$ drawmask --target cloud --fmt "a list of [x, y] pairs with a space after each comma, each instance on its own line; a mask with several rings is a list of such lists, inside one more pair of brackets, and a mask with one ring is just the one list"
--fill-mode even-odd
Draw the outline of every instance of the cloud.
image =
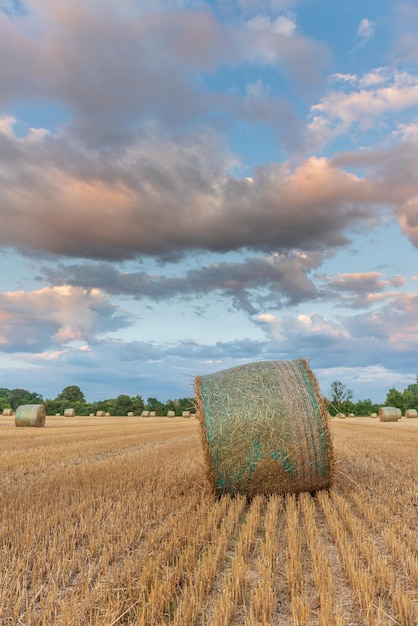
[[298, 248], [306, 251], [321, 250], [346, 245], [346, 229], [374, 219], [368, 203], [376, 201], [378, 194], [368, 182], [340, 169], [324, 158], [310, 158], [294, 169], [287, 163], [258, 167], [251, 178], [237, 178], [225, 172], [231, 158], [216, 136], [210, 133], [195, 134], [191, 137], [163, 138], [150, 132], [118, 155], [88, 152], [65, 138], [48, 136], [35, 142], [0, 135], [0, 162], [3, 174], [0, 210], [3, 226], [0, 235], [2, 245], [54, 254], [97, 259], [127, 259], [142, 255], [171, 256], [193, 249], [223, 252], [245, 248], [261, 251], [284, 251]]
[[43, 352], [53, 346], [62, 346], [74, 341], [94, 342], [98, 335], [125, 327], [128, 323], [128, 315], [119, 313], [97, 289], [86, 290], [69, 286], [46, 287], [36, 291], [28, 292], [21, 291], [0, 293], [0, 350], [6, 352]]
[[320, 291], [322, 297], [331, 299], [345, 306], [358, 309], [362, 307], [368, 308], [373, 305], [392, 298], [399, 294], [395, 291], [387, 291], [387, 288], [396, 289], [405, 285], [405, 278], [398, 275], [385, 280], [379, 272], [361, 272], [359, 273], [349, 273], [339, 274], [331, 278], [327, 277], [319, 277], [324, 281], [325, 285]]
[[308, 141], [317, 148], [331, 142], [339, 136], [349, 131], [353, 127], [365, 131], [371, 129], [378, 119], [380, 125], [383, 119], [390, 114], [399, 114], [418, 105], [418, 77], [405, 71], [397, 71], [390, 74], [387, 68], [378, 68], [361, 77], [350, 75], [334, 75], [336, 80], [343, 81], [348, 85], [352, 85], [353, 89], [346, 91], [330, 91], [319, 103], [312, 106], [310, 112], [310, 122], [307, 129]]
[[363, 18], [360, 23], [357, 30], [357, 38], [360, 44], [360, 45], [364, 45], [370, 41], [374, 36], [375, 24], [367, 18]]
[[335, 320], [311, 313], [300, 314], [295, 318], [273, 315], [260, 315], [255, 321], [265, 333], [270, 343], [270, 350], [278, 353], [284, 358], [310, 357], [314, 367], [341, 367], [341, 356], [344, 355], [344, 365], [348, 367], [366, 367], [373, 363], [400, 372], [409, 372], [416, 368], [416, 352], [418, 348], [418, 323], [415, 312], [418, 301], [418, 294], [393, 294], [389, 301], [377, 310], [351, 316], [341, 315]]
[[296, 24], [294, 20], [283, 15], [280, 16], [275, 19], [272, 19], [262, 14], [258, 14], [246, 22], [246, 25], [250, 30], [276, 33], [288, 37], [293, 36], [296, 31]]
[[268, 303], [278, 308], [293, 305], [306, 300], [316, 299], [317, 295], [315, 286], [308, 276], [309, 272], [318, 266], [322, 259], [322, 255], [316, 254], [308, 255], [296, 252], [286, 255], [275, 254], [267, 258], [249, 257], [240, 262], [219, 262], [208, 264], [197, 269], [188, 270], [184, 275], [167, 277], [162, 274], [149, 274], [145, 272], [133, 272], [119, 271], [113, 266], [106, 264], [61, 265], [56, 268], [43, 267], [42, 276], [54, 284], [67, 284], [87, 289], [96, 288], [109, 295], [128, 296], [138, 300], [147, 299], [157, 302], [175, 298], [189, 300], [216, 292], [229, 299], [235, 308], [244, 310], [252, 316]]
[[62, 0], [59, 7], [51, 2], [29, 2], [27, 15], [12, 18], [0, 12], [0, 55], [9, 61], [3, 66], [0, 81], [0, 102], [7, 106], [15, 101], [24, 99], [32, 103], [52, 101], [67, 108], [69, 121], [79, 141], [92, 146], [107, 145], [128, 141], [131, 130], [152, 121], [166, 128], [187, 128], [203, 120], [214, 123], [214, 113], [221, 113], [220, 104], [225, 103], [216, 91], [208, 88], [204, 77], [215, 74], [226, 64], [231, 67], [266, 64], [284, 73], [301, 86], [319, 83], [328, 52], [323, 45], [301, 35], [292, 34], [292, 21], [284, 17], [277, 18], [268, 30], [252, 29], [243, 24], [223, 24], [206, 8], [184, 8], [169, 3], [162, 7], [155, 6], [147, 11], [135, 9], [132, 2], [123, 10], [121, 3], [92, 1], [84, 3]]

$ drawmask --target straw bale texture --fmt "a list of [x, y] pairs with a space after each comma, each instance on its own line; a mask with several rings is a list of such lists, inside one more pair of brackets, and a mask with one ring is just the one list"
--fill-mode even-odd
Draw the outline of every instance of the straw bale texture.
[[150, 416], [150, 412], [146, 410], [143, 410], [141, 414], [142, 417], [148, 417]]
[[171, 410], [168, 410], [167, 413], [167, 417], [172, 418], [176, 417], [175, 416], [175, 411]]
[[133, 417], [134, 416], [134, 412], [131, 411], [127, 413], [128, 418], [129, 417]]
[[156, 412], [154, 411], [150, 411], [149, 414], [150, 417], [154, 417], [156, 416]]
[[100, 411], [100, 410], [96, 412], [96, 416], [99, 417], [104, 417], [106, 415], [105, 411]]
[[369, 417], [376, 418], [377, 418], [377, 413], [371, 413], [371, 416]]
[[185, 418], [189, 418], [190, 416], [190, 411], [182, 411], [182, 417]]
[[4, 408], [2, 413], [4, 417], [5, 416], [13, 416], [14, 412], [13, 409], [9, 408]]
[[300, 359], [292, 361], [268, 361], [249, 364], [195, 378], [196, 413], [200, 423], [209, 481], [215, 493], [242, 493], [248, 495], [310, 491], [329, 487], [332, 481], [333, 465], [333, 452], [328, 420], [327, 401], [320, 396], [317, 382], [306, 360]]
[[380, 407], [378, 410], [378, 417], [380, 422], [390, 422], [397, 421], [401, 418], [402, 414], [401, 410], [397, 408], [393, 407]]
[[415, 409], [409, 409], [405, 410], [405, 417], [408, 418], [417, 418], [418, 416], [418, 411]]
[[74, 417], [75, 415], [75, 409], [71, 408], [68, 408], [64, 410], [64, 417]]
[[45, 409], [44, 405], [34, 405], [29, 404], [27, 405], [21, 405], [16, 409], [15, 422], [16, 427], [43, 427], [45, 424]]

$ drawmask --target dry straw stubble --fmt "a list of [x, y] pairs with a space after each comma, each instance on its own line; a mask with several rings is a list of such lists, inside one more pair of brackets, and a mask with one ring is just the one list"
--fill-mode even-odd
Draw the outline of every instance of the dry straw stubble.
[[326, 399], [321, 397], [316, 379], [306, 360], [299, 359], [292, 361], [268, 361], [252, 363], [196, 378], [195, 385], [197, 413], [200, 423], [209, 481], [215, 493], [242, 493], [248, 495], [313, 491], [331, 486], [333, 470], [333, 457]]

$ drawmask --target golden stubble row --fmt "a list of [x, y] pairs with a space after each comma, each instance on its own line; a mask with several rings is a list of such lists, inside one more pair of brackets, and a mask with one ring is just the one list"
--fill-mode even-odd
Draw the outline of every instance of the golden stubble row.
[[248, 501], [244, 496], [216, 498], [207, 487], [197, 421], [191, 420], [134, 420], [114, 418], [101, 425], [77, 418], [69, 427], [62, 421], [35, 433], [1, 425], [0, 466], [0, 490], [2, 509], [0, 525], [0, 625], [114, 626], [128, 623], [137, 626], [224, 626], [304, 626], [356, 624], [415, 626], [417, 599], [415, 584], [417, 569], [417, 511], [414, 498], [413, 442], [406, 439], [406, 428], [399, 436], [399, 446], [393, 443], [398, 431], [362, 425], [333, 424], [337, 461], [336, 481], [330, 492], [254, 498]]

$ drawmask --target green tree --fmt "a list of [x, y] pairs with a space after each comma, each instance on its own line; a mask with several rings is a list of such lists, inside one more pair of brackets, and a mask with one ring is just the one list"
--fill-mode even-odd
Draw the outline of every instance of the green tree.
[[331, 397], [331, 401], [333, 405], [337, 408], [338, 412], [346, 411], [352, 405], [351, 400], [353, 396], [353, 391], [347, 388], [347, 386], [340, 381], [336, 380], [331, 383], [330, 387]]
[[113, 414], [116, 415], [123, 416], [130, 412], [134, 410], [134, 404], [132, 399], [129, 395], [121, 394], [115, 400], [114, 404], [112, 408], [113, 410]]
[[7, 400], [10, 405], [15, 411], [19, 405], [30, 404], [39, 404], [43, 402], [43, 396], [35, 392], [30, 392], [24, 389], [17, 388], [9, 391], [9, 396], [8, 394]]
[[406, 406], [405, 407], [406, 399], [403, 393], [394, 388], [390, 388], [388, 392], [386, 397], [385, 404], [387, 406], [398, 408], [404, 413]]
[[80, 388], [76, 385], [72, 385], [64, 388], [60, 394], [56, 398], [57, 401], [61, 401], [63, 400], [67, 401], [71, 403], [78, 402], [86, 402], [85, 397], [83, 393]]

